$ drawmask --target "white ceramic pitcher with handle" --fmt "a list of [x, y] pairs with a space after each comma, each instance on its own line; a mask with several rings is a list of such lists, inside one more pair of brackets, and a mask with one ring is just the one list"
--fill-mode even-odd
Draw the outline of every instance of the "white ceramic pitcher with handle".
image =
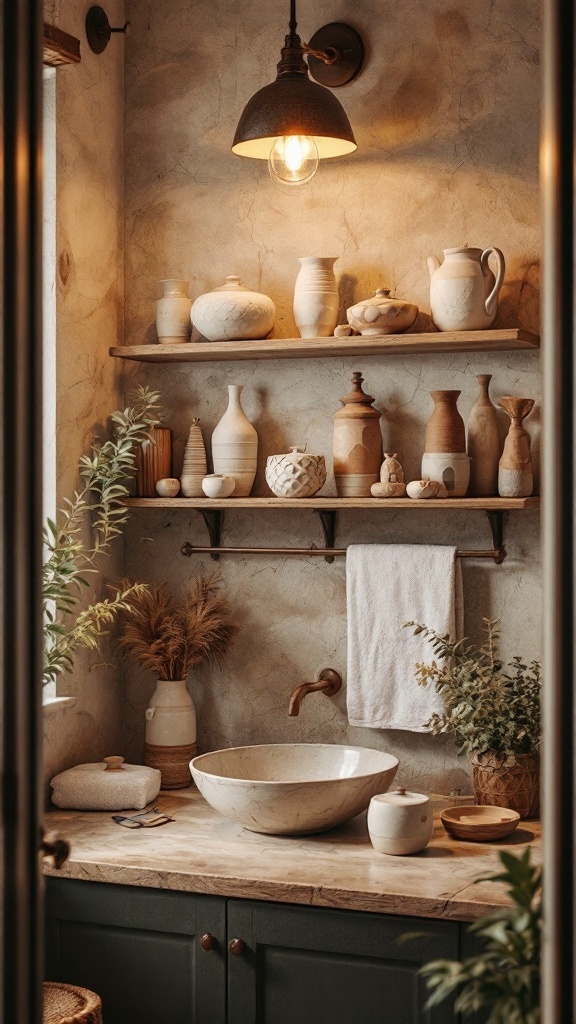
[[[432, 318], [437, 328], [442, 331], [482, 330], [490, 327], [496, 316], [499, 292], [504, 279], [505, 261], [502, 252], [494, 247], [483, 249], [465, 246], [443, 250], [445, 259], [441, 265], [435, 256], [428, 257], [427, 263], [430, 275], [430, 301]], [[487, 261], [492, 253], [497, 263], [497, 272], [495, 277]]]

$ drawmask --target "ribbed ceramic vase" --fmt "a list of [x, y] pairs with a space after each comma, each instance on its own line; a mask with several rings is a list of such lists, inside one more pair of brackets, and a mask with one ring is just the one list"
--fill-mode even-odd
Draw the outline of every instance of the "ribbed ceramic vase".
[[518, 398], [510, 396], [505, 396], [499, 400], [499, 404], [512, 419], [499, 464], [498, 481], [498, 494], [503, 497], [529, 497], [533, 490], [533, 472], [532, 468], [530, 436], [523, 427], [522, 421], [532, 410], [535, 404], [533, 399]]
[[490, 374], [476, 375], [480, 390], [480, 394], [470, 414], [468, 422], [468, 454], [470, 458], [470, 472], [469, 495], [476, 497], [489, 497], [498, 495], [498, 464], [501, 452], [501, 445], [499, 433], [497, 412], [489, 397]]
[[337, 323], [339, 303], [339, 297], [333, 267], [337, 257], [306, 257], [300, 259], [301, 268], [296, 279], [293, 308], [296, 325], [302, 338], [325, 337], [332, 336]]
[[207, 474], [207, 463], [205, 447], [198, 418], [193, 418], [185, 448], [182, 472], [180, 480], [182, 493], [185, 497], [203, 497], [202, 480]]
[[344, 497], [362, 497], [371, 495], [371, 486], [379, 480], [380, 467], [383, 460], [383, 446], [380, 425], [381, 414], [371, 406], [374, 399], [362, 391], [363, 378], [360, 372], [354, 372], [352, 377], [353, 391], [340, 399], [343, 407], [334, 414], [333, 464], [337, 495]]
[[162, 426], [154, 426], [149, 429], [150, 440], [146, 440], [135, 449], [135, 460], [137, 487], [138, 495], [142, 497], [157, 497], [156, 485], [159, 480], [171, 477], [172, 448], [170, 428]]
[[162, 298], [156, 302], [156, 324], [158, 340], [161, 344], [177, 344], [189, 341], [191, 333], [191, 327], [190, 312], [192, 303], [188, 295], [188, 282], [184, 280], [167, 279], [160, 282], [163, 294]]
[[232, 498], [249, 496], [256, 475], [258, 440], [257, 432], [244, 413], [241, 403], [241, 396], [243, 385], [228, 385], [229, 401], [228, 408], [212, 433], [212, 454], [214, 473], [234, 477], [236, 484]]
[[457, 400], [461, 391], [453, 390], [430, 391], [434, 404], [434, 410], [426, 427], [425, 448], [421, 470], [422, 478], [436, 481], [439, 485], [438, 497], [462, 497], [466, 495], [470, 473], [470, 461], [466, 451], [465, 427], [457, 407]]
[[163, 789], [185, 788], [192, 782], [188, 763], [196, 754], [196, 717], [194, 705], [186, 686], [186, 680], [166, 680], [158, 679], [157, 684], [145, 713], [146, 722], [145, 745], [145, 765], [161, 770]]

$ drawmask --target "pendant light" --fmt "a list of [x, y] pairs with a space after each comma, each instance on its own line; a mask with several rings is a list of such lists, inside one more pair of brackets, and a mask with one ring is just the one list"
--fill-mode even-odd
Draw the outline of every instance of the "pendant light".
[[[302, 43], [296, 31], [296, 0], [290, 0], [290, 16], [289, 29], [277, 68], [276, 80], [258, 91], [246, 104], [239, 121], [231, 150], [238, 156], [267, 160], [272, 180], [281, 186], [295, 186], [307, 183], [317, 170], [319, 160], [347, 155], [355, 151], [357, 146], [349, 120], [340, 102], [320, 81], [334, 87], [348, 83], [358, 74], [363, 62], [364, 50], [361, 38], [350, 26], [338, 23], [326, 26], [315, 34], [308, 46]], [[309, 56], [310, 66], [304, 59], [304, 53]], [[312, 82], [309, 72], [318, 80]]]

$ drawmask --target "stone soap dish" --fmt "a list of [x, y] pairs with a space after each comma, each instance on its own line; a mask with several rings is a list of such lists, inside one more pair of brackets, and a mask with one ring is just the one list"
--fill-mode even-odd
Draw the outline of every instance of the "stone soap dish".
[[492, 841], [504, 839], [515, 830], [520, 820], [520, 815], [515, 811], [497, 806], [479, 805], [461, 805], [448, 808], [440, 812], [440, 817], [443, 825], [448, 834], [455, 838], [471, 841]]

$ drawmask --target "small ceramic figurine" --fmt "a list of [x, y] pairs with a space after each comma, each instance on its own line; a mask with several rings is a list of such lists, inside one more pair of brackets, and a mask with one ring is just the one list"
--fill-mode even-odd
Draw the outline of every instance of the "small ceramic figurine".
[[375, 850], [387, 855], [407, 855], [419, 852], [426, 847], [432, 835], [433, 827], [433, 811], [432, 804], [428, 796], [399, 788], [392, 792], [380, 794], [372, 797], [368, 811], [367, 822], [370, 839]]
[[390, 290], [385, 288], [378, 288], [375, 292], [373, 297], [359, 302], [348, 308], [347, 316], [350, 326], [364, 336], [378, 336], [406, 331], [415, 321], [419, 310], [417, 305], [390, 296]]
[[371, 492], [374, 497], [383, 498], [392, 498], [403, 497], [406, 492], [403, 469], [400, 463], [397, 459], [397, 453], [391, 454], [385, 452], [385, 457], [380, 470], [380, 483], [373, 484], [371, 488]]
[[498, 490], [501, 497], [529, 497], [533, 492], [533, 476], [530, 446], [530, 437], [522, 425], [523, 419], [529, 415], [535, 404], [533, 399], [520, 398], [505, 396], [499, 400], [499, 404], [511, 418], [509, 432], [505, 441], [503, 453], [499, 463], [498, 482]]
[[177, 496], [180, 490], [180, 480], [176, 478], [162, 478], [156, 482], [156, 490], [159, 496], [171, 498]]
[[304, 449], [296, 446], [291, 448], [289, 453], [285, 455], [275, 455], [268, 457], [265, 470], [266, 481], [270, 489], [278, 498], [301, 498], [312, 497], [322, 488], [326, 480], [326, 469], [324, 456], [305, 453]]
[[438, 495], [439, 486], [438, 482], [431, 480], [416, 480], [408, 483], [406, 487], [406, 491], [409, 498], [414, 499], [424, 499], [433, 498]]
[[[504, 279], [505, 261], [502, 252], [493, 246], [485, 249], [464, 246], [444, 250], [444, 261], [441, 265], [434, 255], [427, 260], [430, 277], [430, 302], [433, 321], [440, 331], [459, 331], [488, 329], [492, 324], [496, 316], [499, 292]], [[495, 277], [488, 264], [490, 253], [495, 256], [497, 264], [497, 277]]]
[[234, 477], [218, 474], [209, 474], [204, 477], [202, 481], [202, 490], [207, 497], [215, 499], [229, 497], [234, 491], [236, 484]]

